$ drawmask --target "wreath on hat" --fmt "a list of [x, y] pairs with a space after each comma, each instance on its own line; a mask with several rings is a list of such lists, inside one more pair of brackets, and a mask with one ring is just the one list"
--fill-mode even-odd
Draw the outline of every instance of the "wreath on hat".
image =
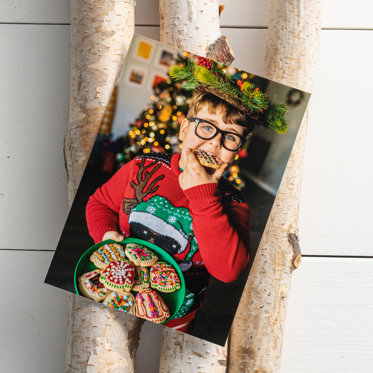
[[198, 61], [192, 62], [189, 58], [185, 64], [179, 65], [173, 65], [169, 70], [169, 75], [173, 80], [178, 81], [184, 80], [183, 89], [196, 90], [208, 92], [226, 101], [233, 106], [242, 111], [250, 117], [255, 120], [257, 125], [263, 125], [267, 128], [271, 129], [280, 134], [286, 133], [287, 129], [287, 125], [285, 117], [287, 110], [287, 106], [282, 103], [277, 103], [253, 84], [247, 81], [243, 82], [233, 78], [223, 70], [225, 66], [207, 58], [198, 56]]

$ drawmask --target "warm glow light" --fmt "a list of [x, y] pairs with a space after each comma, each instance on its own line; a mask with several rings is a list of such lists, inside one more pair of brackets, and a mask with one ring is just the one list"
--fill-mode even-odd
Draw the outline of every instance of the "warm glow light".
[[148, 119], [150, 119], [150, 115], [148, 113], [146, 116], [146, 119], [150, 120]]
[[241, 78], [243, 79], [247, 79], [248, 75], [246, 72], [245, 72], [241, 74]]
[[152, 95], [151, 97], [151, 101], [152, 99], [154, 101], [156, 97], [154, 96], [156, 95]]
[[237, 184], [240, 184], [242, 182], [240, 181], [242, 180], [238, 179], [236, 180]]
[[239, 159], [238, 153], [235, 157], [235, 160]]
[[145, 129], [146, 128], [150, 125], [146, 122], [144, 124]]
[[153, 108], [152, 110], [151, 108], [149, 111], [149, 114], [153, 114], [154, 112]]
[[170, 147], [167, 143], [165, 146], [165, 149], [169, 149]]
[[239, 175], [235, 172], [232, 174], [233, 178], [237, 178], [238, 176]]
[[173, 109], [176, 110], [177, 109], [177, 105], [173, 105]]
[[177, 117], [176, 116], [172, 116], [172, 120], [175, 121], [177, 120]]
[[165, 130], [161, 129], [160, 131], [160, 135], [161, 133], [163, 135], [165, 132]]
[[150, 149], [148, 148], [144, 148], [143, 151], [145, 153], [150, 153]]
[[140, 144], [143, 145], [145, 145], [145, 141], [143, 140], [141, 140]]
[[156, 140], [154, 143], [154, 146], [158, 146], [159, 144]]

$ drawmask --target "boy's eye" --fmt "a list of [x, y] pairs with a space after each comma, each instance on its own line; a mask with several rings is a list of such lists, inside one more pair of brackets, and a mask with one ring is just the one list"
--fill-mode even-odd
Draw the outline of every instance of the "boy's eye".
[[214, 130], [215, 129], [211, 126], [207, 124], [203, 124], [203, 127], [202, 127], [204, 131], [209, 132], [213, 132]]
[[233, 141], [235, 140], [235, 136], [234, 136], [230, 134], [226, 134], [225, 137], [226, 140]]

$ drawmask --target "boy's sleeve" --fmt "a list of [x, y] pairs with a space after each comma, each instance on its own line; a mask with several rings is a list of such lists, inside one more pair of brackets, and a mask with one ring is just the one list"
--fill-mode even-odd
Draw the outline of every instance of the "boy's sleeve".
[[125, 165], [107, 182], [92, 195], [89, 199], [86, 208], [86, 217], [89, 233], [96, 243], [101, 241], [104, 234], [109, 231], [119, 231], [119, 225], [118, 216], [121, 208], [124, 191], [129, 182], [131, 171], [131, 161]]
[[209, 273], [220, 281], [229, 282], [236, 280], [242, 271], [247, 265], [250, 259], [249, 213], [249, 207], [246, 203], [233, 200], [229, 203], [223, 205], [220, 197], [217, 192], [218, 184], [214, 183], [210, 183], [193, 187], [185, 190], [184, 192], [190, 202], [190, 212], [193, 219], [193, 228], [200, 252], [202, 258]]

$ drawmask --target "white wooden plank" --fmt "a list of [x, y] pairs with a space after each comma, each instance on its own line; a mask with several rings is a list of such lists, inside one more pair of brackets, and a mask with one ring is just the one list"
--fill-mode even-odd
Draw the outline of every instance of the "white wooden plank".
[[0, 61], [0, 99], [2, 106], [0, 117], [2, 128], [0, 143], [0, 166], [2, 175], [0, 183], [0, 210], [5, 211], [0, 218], [0, 248], [54, 249], [62, 229], [67, 213], [67, 191], [62, 149], [64, 136], [68, 120], [69, 104], [69, 26], [59, 26], [0, 25], [0, 47], [4, 52]]
[[373, 81], [373, 54], [371, 48], [365, 47], [373, 44], [373, 31], [323, 31], [321, 42], [321, 54], [313, 96], [310, 103], [310, 118], [307, 142], [303, 185], [300, 214], [300, 222], [301, 246], [303, 254], [372, 256], [373, 236], [371, 212], [373, 208], [373, 200], [370, 193], [373, 188], [373, 176], [371, 170], [371, 161], [373, 157], [373, 129], [371, 115], [373, 92], [372, 84], [366, 84]]
[[0, 3], [0, 22], [11, 23], [70, 23], [70, 0], [2, 0]]
[[373, 2], [370, 0], [328, 0], [323, 2], [323, 12], [322, 27], [326, 28], [357, 29], [373, 29]]
[[[230, 26], [257, 27], [266, 27], [267, 25], [269, 5], [269, 0], [260, 1], [262, 0], [226, 0], [221, 2], [225, 7], [221, 15], [221, 21], [220, 23], [222, 27]], [[147, 25], [159, 25], [159, 1], [140, 0], [136, 0], [136, 7], [135, 18], [136, 24]]]
[[47, 271], [52, 258], [53, 252], [4, 251], [0, 249], [0, 259], [4, 264], [0, 273], [1, 283], [1, 297], [3, 301], [1, 309], [0, 328], [0, 372], [12, 373], [27, 372], [31, 373], [52, 372], [64, 372], [67, 318], [67, 293], [43, 283]]
[[294, 272], [292, 280], [292, 287], [289, 297], [285, 330], [281, 373], [349, 373], [353, 372], [366, 373], [372, 372], [373, 362], [373, 304], [373, 259], [309, 258], [303, 258], [301, 266]]
[[[370, 0], [329, 0], [323, 2], [323, 8], [322, 27], [324, 28], [361, 29], [359, 28], [369, 29], [373, 29], [373, 2]], [[270, 1], [268, 0], [226, 0], [221, 2], [225, 7], [221, 15], [221, 27], [267, 27]], [[141, 0], [137, 0], [136, 11], [136, 24], [159, 25], [159, 20], [158, 1]]]
[[[0, 22], [11, 23], [70, 23], [70, 4], [69, 0], [3, 0], [0, 4]], [[332, 28], [373, 29], [373, 2], [369, 0], [328, 0], [323, 3], [323, 15], [322, 26], [325, 28]], [[268, 27], [269, 0], [226, 0], [222, 2], [225, 8], [221, 16], [221, 27]], [[159, 4], [157, 0], [137, 0], [135, 11], [135, 20], [137, 25], [159, 25]]]

